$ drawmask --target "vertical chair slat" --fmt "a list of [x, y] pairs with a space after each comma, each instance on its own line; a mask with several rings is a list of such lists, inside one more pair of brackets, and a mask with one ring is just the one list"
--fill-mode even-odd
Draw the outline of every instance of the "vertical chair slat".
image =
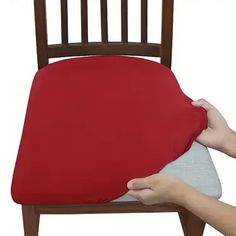
[[171, 68], [172, 51], [172, 47], [173, 27], [173, 18], [174, 4], [174, 0], [163, 0], [162, 3], [162, 30], [161, 49], [161, 63], [166, 66], [170, 68]]
[[61, 32], [62, 42], [63, 44], [67, 44], [68, 42], [68, 5], [67, 0], [61, 0]]
[[48, 47], [47, 32], [46, 13], [46, 5], [45, 0], [34, 0], [35, 18], [36, 39], [37, 43], [37, 49], [38, 67], [39, 69], [47, 65], [48, 63], [48, 58], [47, 45]]
[[121, 36], [122, 42], [127, 43], [128, 41], [128, 4], [127, 0], [121, 0]]
[[147, 16], [147, 0], [141, 0], [141, 42], [143, 43], [147, 43], [147, 22], [148, 24], [147, 19], [148, 19]]
[[81, 33], [82, 43], [88, 43], [88, 15], [87, 0], [81, 0]]
[[103, 43], [107, 43], [108, 41], [108, 31], [107, 16], [107, 0], [100, 0], [101, 2], [101, 25], [102, 41]]

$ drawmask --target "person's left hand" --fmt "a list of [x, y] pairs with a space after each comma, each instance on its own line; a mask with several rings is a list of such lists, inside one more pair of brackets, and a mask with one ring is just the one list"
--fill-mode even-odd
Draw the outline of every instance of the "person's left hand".
[[151, 205], [159, 203], [169, 202], [179, 204], [183, 201], [187, 194], [186, 194], [190, 186], [186, 184], [178, 178], [172, 175], [166, 174], [156, 174], [143, 178], [138, 178], [130, 180], [127, 184], [128, 190], [127, 194], [135, 198], [141, 202], [146, 205]]

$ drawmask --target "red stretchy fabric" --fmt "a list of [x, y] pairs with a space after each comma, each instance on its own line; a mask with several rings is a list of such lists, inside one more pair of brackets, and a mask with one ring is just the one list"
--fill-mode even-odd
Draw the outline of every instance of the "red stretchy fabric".
[[33, 81], [28, 104], [24, 126], [12, 183], [12, 196], [15, 202], [22, 204], [64, 204], [97, 203], [108, 202], [124, 194], [128, 191], [126, 183], [132, 178], [148, 176], [159, 171], [168, 163], [173, 161], [189, 149], [193, 141], [207, 125], [207, 117], [204, 109], [193, 107], [190, 98], [183, 93], [173, 73], [166, 67], [158, 63], [148, 60], [125, 56], [92, 56], [88, 57], [68, 59], [53, 63], [48, 65], [37, 72]]

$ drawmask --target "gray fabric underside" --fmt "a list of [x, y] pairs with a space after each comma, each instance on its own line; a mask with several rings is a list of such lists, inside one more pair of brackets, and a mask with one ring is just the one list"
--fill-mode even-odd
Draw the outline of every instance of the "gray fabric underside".
[[[189, 184], [197, 189], [201, 192], [206, 194], [214, 198], [219, 199], [222, 194], [222, 190], [220, 181], [216, 170], [211, 157], [207, 148], [197, 142], [193, 142], [193, 143], [190, 149], [176, 160], [166, 165], [159, 173], [165, 173], [174, 175], [178, 177]], [[137, 200], [125, 193], [124, 195], [114, 200], [115, 202], [120, 201], [133, 201]]]

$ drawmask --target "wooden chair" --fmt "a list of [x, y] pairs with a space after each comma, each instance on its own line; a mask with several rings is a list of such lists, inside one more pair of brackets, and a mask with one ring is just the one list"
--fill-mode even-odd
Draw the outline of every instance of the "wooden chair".
[[[108, 36], [107, 13], [107, 0], [100, 0], [101, 4], [101, 26], [102, 42], [92, 43], [88, 42], [88, 28], [87, 5], [87, 0], [81, 0], [81, 23], [82, 43], [68, 43], [68, 19], [67, 0], [61, 0], [61, 44], [48, 45], [47, 36], [47, 25], [45, 0], [34, 0], [37, 45], [38, 67], [41, 68], [47, 65], [50, 58], [73, 56], [96, 55], [100, 54], [151, 56], [160, 57], [162, 64], [171, 68], [172, 42], [173, 14], [173, 0], [162, 0], [162, 31], [161, 44], [147, 43], [147, 0], [141, 0], [141, 42], [134, 43], [128, 42], [128, 21], [127, 0], [121, 0], [121, 42], [108, 42]], [[163, 212], [178, 212], [179, 216], [185, 236], [198, 236], [203, 235], [205, 224], [201, 219], [182, 207], [177, 205], [168, 203], [164, 204], [159, 204], [148, 206], [137, 201], [121, 202], [112, 202], [104, 204], [91, 204], [69, 205], [22, 205], [25, 236], [38, 236], [40, 214], [68, 214], [123, 213]]]

